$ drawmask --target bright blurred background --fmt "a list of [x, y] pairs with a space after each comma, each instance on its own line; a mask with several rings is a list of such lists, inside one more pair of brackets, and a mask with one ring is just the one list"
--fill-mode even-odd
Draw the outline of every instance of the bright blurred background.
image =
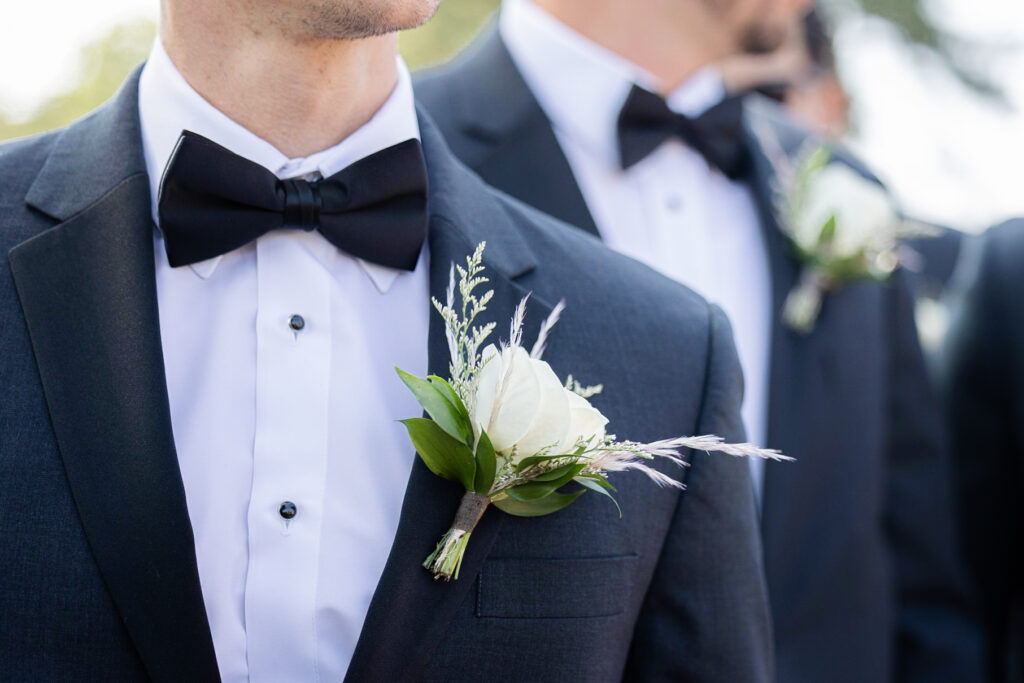
[[[1024, 214], [1024, 3], [1020, 0], [826, 0], [821, 7], [834, 29], [838, 74], [851, 99], [851, 126], [847, 140], [890, 186], [909, 214], [974, 232], [1008, 217]], [[0, 141], [63, 126], [111, 96], [131, 68], [145, 58], [154, 36], [158, 0], [6, 0], [0, 18]], [[437, 15], [428, 25], [400, 36], [401, 51], [412, 69], [441, 61], [466, 44], [499, 5], [498, 0], [444, 0]]]

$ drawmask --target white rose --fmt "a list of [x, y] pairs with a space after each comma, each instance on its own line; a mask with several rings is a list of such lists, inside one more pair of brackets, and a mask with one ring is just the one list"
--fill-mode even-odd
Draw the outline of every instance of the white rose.
[[864, 249], [876, 248], [890, 243], [899, 220], [889, 196], [881, 186], [864, 178], [845, 164], [833, 163], [825, 167], [810, 180], [805, 204], [799, 214], [794, 217], [793, 238], [804, 250], [815, 251], [821, 231], [831, 216], [836, 218], [836, 230], [829, 256], [835, 258], [851, 257]]
[[475, 428], [486, 432], [497, 453], [508, 456], [515, 450], [517, 460], [534, 455], [546, 448], [550, 454], [571, 452], [579, 439], [587, 441], [604, 439], [607, 419], [586, 400], [565, 388], [547, 363], [533, 358], [521, 347], [510, 347], [499, 353], [495, 345], [489, 345], [482, 352], [483, 367], [478, 376], [475, 415]]

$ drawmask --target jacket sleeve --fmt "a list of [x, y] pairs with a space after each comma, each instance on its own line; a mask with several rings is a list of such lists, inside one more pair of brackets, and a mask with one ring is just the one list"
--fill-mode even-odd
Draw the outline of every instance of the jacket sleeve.
[[[722, 454], [692, 453], [686, 481], [635, 631], [624, 680], [709, 682], [736, 681], [751, 683], [773, 680], [772, 639], [758, 526], [749, 466], [746, 460]], [[703, 402], [696, 434], [716, 434], [733, 443], [745, 439], [740, 413], [743, 380], [729, 324], [721, 310], [712, 306]]]
[[[977, 593], [991, 679], [998, 679], [1008, 655], [1004, 650], [1012, 641], [1010, 633], [1014, 595], [1019, 593], [1019, 580], [1024, 567], [1024, 511], [1021, 486], [1024, 463], [1024, 434], [1021, 429], [1024, 406], [1024, 368], [1020, 363], [1024, 341], [1024, 321], [1018, 312], [1024, 308], [1010, 302], [1021, 295], [1024, 279], [1019, 276], [1024, 263], [1024, 240], [1018, 238], [1018, 250], [1000, 238], [1014, 228], [1008, 224], [1003, 231], [994, 230], [975, 250], [970, 250], [967, 286], [958, 305], [940, 364], [946, 411], [951, 426], [955, 460], [956, 485], [962, 518], [960, 532], [967, 562]], [[1015, 225], [1020, 237], [1024, 235], [1024, 222]]]
[[904, 279], [898, 275], [889, 295], [890, 336], [888, 373], [889, 393], [888, 485], [885, 515], [885, 528], [892, 553], [896, 581], [897, 615], [896, 681], [916, 683], [946, 681], [968, 682], [980, 680], [980, 637], [955, 532], [956, 508], [953, 494], [951, 452], [938, 398], [930, 380], [918, 340], [913, 314], [913, 300]]

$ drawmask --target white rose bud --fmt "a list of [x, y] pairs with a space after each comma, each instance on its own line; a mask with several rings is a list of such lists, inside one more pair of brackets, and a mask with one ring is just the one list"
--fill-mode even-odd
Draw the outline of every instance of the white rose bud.
[[845, 164], [834, 163], [828, 165], [811, 179], [808, 187], [806, 204], [795, 218], [793, 227], [795, 240], [804, 249], [814, 252], [822, 229], [831, 217], [835, 216], [836, 228], [830, 255], [834, 258], [846, 258], [889, 242], [900, 222], [889, 196], [881, 186], [864, 178]]
[[579, 440], [590, 441], [603, 439], [607, 419], [586, 400], [565, 388], [547, 363], [533, 358], [521, 347], [507, 348], [500, 353], [494, 345], [489, 345], [482, 352], [483, 367], [478, 376], [475, 416], [475, 428], [486, 432], [497, 453], [507, 457], [514, 452], [517, 461], [545, 450], [550, 454], [571, 453]]

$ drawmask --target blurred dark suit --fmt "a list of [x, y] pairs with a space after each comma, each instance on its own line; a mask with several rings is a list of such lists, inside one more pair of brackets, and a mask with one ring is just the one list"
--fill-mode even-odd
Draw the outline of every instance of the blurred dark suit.
[[911, 263], [907, 270], [907, 280], [915, 301], [915, 315], [920, 338], [933, 379], [938, 370], [936, 366], [936, 357], [944, 342], [950, 321], [950, 284], [954, 277], [965, 244], [973, 239], [958, 230], [942, 226], [934, 226], [938, 234], [910, 240], [907, 245], [912, 250]]
[[970, 240], [969, 236], [959, 230], [936, 225], [937, 235], [910, 240], [908, 245], [921, 258], [918, 267], [908, 271], [908, 279], [916, 298], [926, 297], [937, 300], [943, 297], [955, 273], [964, 244]]
[[1024, 219], [994, 227], [964, 254], [964, 288], [941, 362], [949, 419], [953, 429], [963, 528], [965, 554], [978, 590], [987, 640], [989, 665], [993, 680], [1008, 683], [1024, 682], [1024, 466]]

